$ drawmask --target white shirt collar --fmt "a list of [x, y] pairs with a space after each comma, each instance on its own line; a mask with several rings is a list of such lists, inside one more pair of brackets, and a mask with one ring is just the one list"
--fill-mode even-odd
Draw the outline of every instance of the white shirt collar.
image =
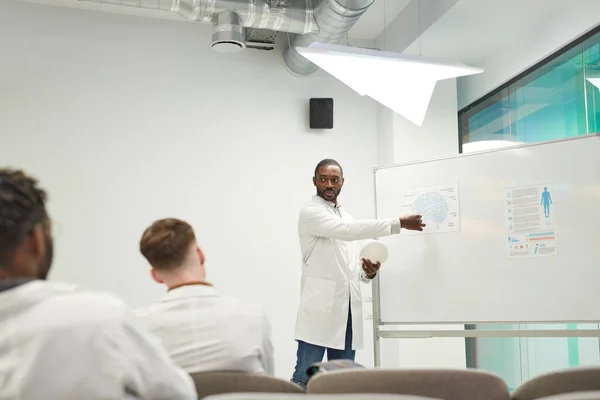
[[162, 301], [166, 301], [175, 299], [179, 298], [192, 297], [213, 297], [218, 296], [216, 289], [212, 286], [208, 285], [196, 284], [191, 285], [187, 285], [183, 286], [170, 290], [163, 296]]
[[337, 205], [333, 202], [328, 201], [317, 195], [314, 195], [313, 198], [319, 200], [319, 201], [324, 203], [335, 209], [341, 207], [341, 205], [338, 201]]

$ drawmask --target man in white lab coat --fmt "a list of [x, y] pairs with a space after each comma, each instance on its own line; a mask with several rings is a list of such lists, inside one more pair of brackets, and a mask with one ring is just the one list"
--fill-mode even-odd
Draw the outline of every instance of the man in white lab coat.
[[0, 169], [0, 399], [61, 399], [196, 399], [196, 392], [190, 376], [172, 362], [157, 339], [132, 325], [123, 302], [111, 295], [81, 290], [74, 286], [45, 281], [52, 263], [53, 247], [50, 222], [45, 207], [46, 195], [35, 180], [18, 170]]
[[361, 268], [356, 241], [400, 233], [401, 229], [422, 231], [424, 226], [421, 216], [415, 215], [400, 218], [377, 220], [354, 220], [337, 201], [344, 183], [343, 171], [339, 163], [331, 159], [324, 159], [317, 165], [313, 179], [317, 194], [300, 211], [298, 228], [302, 257], [301, 301], [298, 312], [295, 337], [298, 344], [296, 368], [291, 381], [305, 388], [307, 380], [306, 371], [311, 364], [322, 361], [325, 351], [329, 360], [341, 359], [354, 360], [355, 350], [363, 347], [362, 306], [360, 282], [368, 283], [375, 277], [380, 266], [363, 259]]
[[184, 221], [170, 218], [156, 221], [144, 232], [140, 242], [140, 250], [151, 266], [151, 274], [154, 280], [166, 286], [167, 292], [159, 302], [135, 311], [140, 322], [159, 337], [167, 351], [175, 362], [189, 373], [205, 371], [235, 371], [274, 375], [273, 349], [271, 339], [271, 328], [267, 316], [259, 304], [219, 295], [213, 286], [206, 281], [205, 256], [197, 244], [193, 228]]

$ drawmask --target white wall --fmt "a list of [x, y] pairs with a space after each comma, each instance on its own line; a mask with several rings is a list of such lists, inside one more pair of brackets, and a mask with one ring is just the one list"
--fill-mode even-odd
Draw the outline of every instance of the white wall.
[[381, 104], [377, 104], [377, 165], [382, 166], [396, 163], [395, 146], [395, 142], [394, 121], [397, 114]]
[[[379, 165], [393, 163], [404, 163], [458, 154], [457, 82], [455, 78], [441, 81], [437, 81], [423, 124], [419, 127], [400, 115], [387, 108], [379, 106], [377, 114], [378, 128], [378, 157]], [[406, 54], [420, 55], [418, 40], [404, 50]], [[423, 56], [434, 57], [436, 54], [422, 53]], [[393, 155], [390, 154], [390, 148], [393, 148]], [[393, 161], [389, 160], [393, 157]]]
[[[290, 378], [295, 362], [294, 322], [299, 295], [300, 257], [296, 229], [298, 209], [313, 193], [311, 178], [314, 165], [324, 157], [336, 157], [345, 168], [344, 204], [358, 218], [373, 217], [372, 167], [376, 164], [376, 105], [322, 72], [302, 80], [286, 73], [279, 53], [249, 51], [236, 55], [220, 55], [209, 49], [211, 26], [97, 13], [2, 0], [0, 8], [0, 163], [21, 167], [38, 176], [50, 193], [49, 209], [58, 227], [52, 279], [76, 282], [92, 288], [111, 291], [123, 297], [132, 307], [156, 300], [164, 290], [150, 280], [144, 260], [138, 253], [138, 240], [144, 228], [155, 219], [174, 215], [192, 222], [206, 254], [209, 279], [224, 294], [258, 301], [267, 309], [273, 323], [277, 376]], [[317, 133], [308, 129], [308, 98], [321, 96], [335, 98], [335, 130]]]
[[551, 13], [543, 13], [537, 20], [528, 22], [530, 29], [529, 34], [521, 37], [517, 43], [506, 43], [504, 47], [494, 52], [493, 56], [486, 59], [480, 66], [484, 68], [484, 73], [458, 79], [458, 105], [461, 109], [483, 96], [574, 40], [599, 24], [600, 2], [596, 0], [578, 0], [576, 3], [564, 2], [564, 9], [553, 9]]
[[419, 127], [397, 114], [394, 117], [395, 149], [395, 156], [397, 164], [458, 154], [458, 128], [456, 78], [437, 82], [423, 125]]

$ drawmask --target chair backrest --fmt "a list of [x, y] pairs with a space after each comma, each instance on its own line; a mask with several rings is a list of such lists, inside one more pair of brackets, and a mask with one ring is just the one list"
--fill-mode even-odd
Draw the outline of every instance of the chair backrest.
[[287, 381], [282, 380], [264, 375], [258, 375], [240, 372], [200, 372], [190, 374], [194, 381], [199, 399], [212, 395], [243, 392], [248, 393], [293, 393], [300, 394], [305, 392], [300, 387]]
[[447, 400], [509, 400], [510, 396], [508, 388], [503, 380], [495, 375], [475, 370], [450, 370], [442, 369], [422, 370], [367, 370], [337, 371], [316, 375], [308, 384], [308, 393], [312, 394], [357, 393], [379, 393], [398, 394], [422, 396]]
[[310, 366], [306, 372], [307, 376], [309, 380], [318, 373], [327, 372], [344, 369], [366, 369], [363, 365], [359, 364], [354, 361], [350, 360], [331, 360], [333, 361], [319, 362], [314, 364]]
[[403, 395], [375, 394], [342, 394], [322, 395], [300, 394], [284, 394], [262, 393], [238, 393], [234, 394], [229, 394], [210, 396], [205, 398], [204, 400], [442, 400], [426, 397]]
[[600, 391], [600, 367], [577, 367], [544, 374], [529, 380], [520, 385], [512, 394], [513, 400], [533, 400], [560, 394], [590, 391]]
[[600, 400], [600, 391], [586, 391], [582, 392], [578, 392], [568, 393], [556, 395], [541, 398], [538, 400]]

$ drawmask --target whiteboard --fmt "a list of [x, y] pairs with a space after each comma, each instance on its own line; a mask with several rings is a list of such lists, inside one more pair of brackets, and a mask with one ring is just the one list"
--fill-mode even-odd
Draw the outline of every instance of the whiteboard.
[[[379, 273], [379, 304], [382, 323], [474, 323], [497, 322], [579, 322], [600, 320], [600, 136], [591, 135], [571, 139], [516, 147], [375, 169], [376, 213], [379, 219], [400, 216], [405, 209], [402, 205], [405, 193], [414, 189], [453, 184], [458, 184], [459, 231], [413, 235], [409, 233], [379, 239], [389, 246], [389, 257]], [[521, 256], [511, 252], [507, 198], [512, 188], [540, 186], [550, 184], [556, 251], [549, 255]]]

